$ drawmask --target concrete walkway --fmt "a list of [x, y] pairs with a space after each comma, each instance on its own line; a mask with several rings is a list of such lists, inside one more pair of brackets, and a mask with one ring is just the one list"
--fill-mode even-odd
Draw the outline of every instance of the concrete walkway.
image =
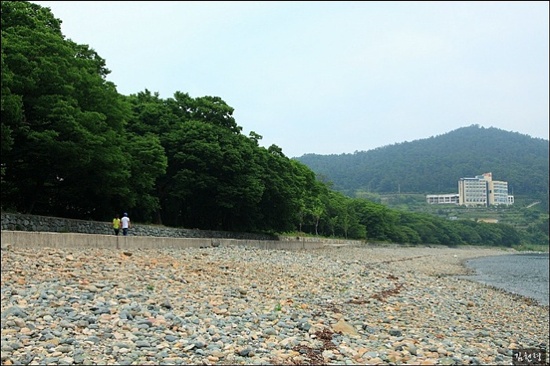
[[329, 246], [342, 246], [346, 244], [328, 244], [322, 241], [287, 241], [265, 240], [252, 240], [197, 238], [177, 238], [142, 236], [124, 236], [89, 234], [41, 232], [13, 231], [2, 230], [1, 235], [2, 248], [13, 247], [30, 248], [34, 247], [69, 248], [113, 248], [125, 250], [141, 248], [145, 249], [164, 248], [172, 248], [209, 247], [242, 245], [266, 249], [282, 249], [287, 250], [310, 249], [317, 249]]

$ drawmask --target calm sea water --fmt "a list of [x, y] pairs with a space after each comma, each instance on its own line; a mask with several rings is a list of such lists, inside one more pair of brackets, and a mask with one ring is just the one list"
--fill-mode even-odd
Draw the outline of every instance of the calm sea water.
[[544, 305], [549, 305], [549, 253], [526, 253], [524, 254], [518, 254], [476, 258], [466, 261], [466, 266], [476, 271], [475, 275], [464, 277], [475, 281], [493, 286], [515, 294], [534, 299]]

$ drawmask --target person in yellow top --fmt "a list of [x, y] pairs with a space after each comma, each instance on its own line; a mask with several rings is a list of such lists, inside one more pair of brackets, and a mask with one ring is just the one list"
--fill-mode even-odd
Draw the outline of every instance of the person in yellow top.
[[117, 214], [113, 220], [112, 225], [113, 223], [113, 229], [115, 233], [115, 235], [119, 235], [119, 233], [121, 225], [121, 220], [118, 214]]

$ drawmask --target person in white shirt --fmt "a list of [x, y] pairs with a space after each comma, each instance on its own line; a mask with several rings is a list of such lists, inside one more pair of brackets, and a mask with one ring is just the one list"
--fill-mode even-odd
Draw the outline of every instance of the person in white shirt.
[[130, 220], [127, 213], [124, 213], [124, 214], [121, 220], [122, 231], [124, 236], [127, 236], [128, 232], [128, 229], [131, 227]]

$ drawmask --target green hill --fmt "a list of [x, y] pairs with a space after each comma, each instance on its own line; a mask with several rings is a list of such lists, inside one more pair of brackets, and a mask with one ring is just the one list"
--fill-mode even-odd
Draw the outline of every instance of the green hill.
[[493, 179], [508, 182], [510, 194], [534, 201], [541, 201], [543, 206], [548, 210], [549, 165], [549, 141], [514, 132], [510, 132], [491, 127], [487, 128], [471, 125], [440, 135], [418, 140], [390, 145], [367, 151], [359, 151], [352, 154], [330, 155], [307, 154], [295, 159], [306, 165], [323, 179], [332, 182], [334, 189], [353, 197], [359, 192], [364, 193], [388, 194], [393, 193], [441, 194], [458, 192], [458, 180], [463, 177], [472, 177], [487, 172], [492, 172]]

